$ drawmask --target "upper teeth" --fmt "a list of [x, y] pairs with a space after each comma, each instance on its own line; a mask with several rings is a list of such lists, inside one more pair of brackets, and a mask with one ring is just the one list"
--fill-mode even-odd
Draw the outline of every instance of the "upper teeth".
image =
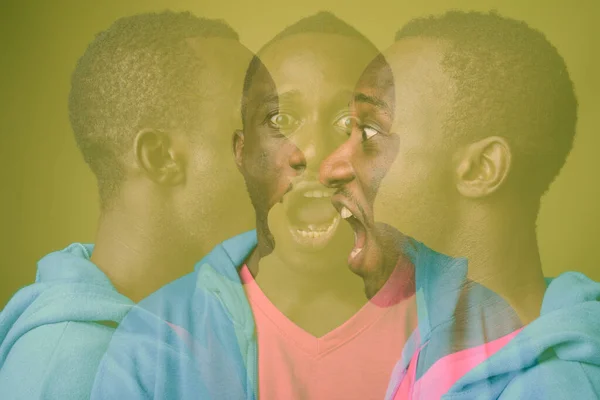
[[304, 193], [304, 197], [311, 198], [313, 198], [330, 197], [332, 193], [319, 190], [314, 190], [312, 191], [308, 191]]
[[353, 215], [351, 211], [345, 207], [343, 207], [340, 212], [341, 216], [343, 219], [347, 219]]

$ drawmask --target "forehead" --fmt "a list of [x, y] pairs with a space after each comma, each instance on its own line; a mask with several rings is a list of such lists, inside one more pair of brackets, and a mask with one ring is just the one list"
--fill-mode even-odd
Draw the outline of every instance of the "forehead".
[[385, 51], [384, 55], [390, 67], [393, 74], [393, 80], [397, 95], [399, 95], [404, 91], [416, 91], [433, 94], [432, 92], [438, 92], [449, 88], [452, 84], [451, 80], [444, 68], [443, 59], [449, 46], [441, 41], [424, 38], [409, 38], [398, 41]]
[[[187, 41], [190, 46], [201, 61], [203, 68], [201, 75], [207, 94], [210, 98], [212, 103], [217, 107], [218, 103], [227, 103], [231, 112], [235, 114], [239, 112], [239, 103], [241, 98], [244, 78], [248, 66], [254, 54], [237, 40], [220, 38], [194, 38]], [[221, 109], [220, 113], [225, 113], [225, 110]]]
[[406, 141], [408, 136], [415, 137], [431, 138], [438, 133], [443, 134], [443, 125], [452, 110], [452, 105], [455, 100], [456, 90], [455, 84], [444, 68], [443, 61], [447, 48], [445, 43], [428, 39], [414, 38], [399, 40], [372, 62], [362, 75], [355, 91], [355, 99], [361, 112], [369, 112], [377, 103], [384, 104], [391, 119], [390, 126], [393, 131], [404, 136]]
[[441, 104], [444, 100], [451, 100], [455, 92], [454, 82], [445, 70], [443, 64], [443, 59], [448, 46], [444, 43], [430, 39], [416, 38], [402, 39], [395, 43], [382, 54], [375, 58], [364, 71], [356, 87], [356, 92], [363, 93], [378, 97], [389, 104], [395, 102], [397, 107], [414, 109], [423, 106], [424, 101], [429, 105]]
[[[237, 40], [220, 38], [192, 38], [187, 41], [192, 49], [201, 61], [204, 68], [203, 74], [207, 76], [206, 80], [214, 84], [222, 89], [231, 88], [239, 89], [238, 87], [243, 80], [249, 63], [254, 54]], [[241, 93], [240, 89], [237, 93], [238, 97]]]
[[359, 99], [362, 94], [382, 101], [386, 103], [388, 107], [393, 106], [394, 90], [395, 89], [394, 76], [391, 68], [383, 54], [379, 54], [376, 58], [371, 61], [361, 76], [356, 86], [355, 93], [355, 98]]
[[362, 40], [356, 38], [333, 34], [298, 34], [278, 40], [267, 47], [260, 55], [260, 59], [268, 70], [276, 86], [279, 93], [295, 90], [303, 93], [316, 95], [325, 91], [344, 89], [351, 91], [356, 84], [361, 73], [372, 58], [376, 55], [376, 51]]

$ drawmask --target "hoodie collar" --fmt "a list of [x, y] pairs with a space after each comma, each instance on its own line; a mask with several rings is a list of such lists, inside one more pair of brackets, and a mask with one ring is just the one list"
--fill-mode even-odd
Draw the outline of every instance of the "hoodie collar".
[[[591, 280], [581, 273], [567, 272], [552, 280], [545, 294], [540, 317], [529, 324], [499, 352], [461, 378], [447, 394], [453, 398], [468, 398], [468, 393], [482, 393], [486, 390], [494, 390], [499, 393], [518, 372], [534, 366], [541, 362], [540, 358], [550, 350], [555, 357], [563, 361], [580, 362], [600, 366], [600, 284]], [[490, 388], [491, 381], [496, 383]]]
[[52, 252], [41, 259], [38, 263], [38, 267], [36, 275], [36, 283], [91, 283], [103, 286], [114, 290], [114, 287], [106, 275], [93, 263], [90, 260], [94, 248], [94, 244], [73, 243], [64, 249], [59, 251]]
[[224, 306], [237, 329], [241, 329], [246, 337], [252, 337], [254, 328], [253, 319], [241, 280], [238, 274], [238, 269], [256, 246], [257, 242], [256, 231], [253, 230], [234, 237], [220, 244], [196, 265], [197, 281], [196, 285], [199, 290], [205, 290], [216, 296]]

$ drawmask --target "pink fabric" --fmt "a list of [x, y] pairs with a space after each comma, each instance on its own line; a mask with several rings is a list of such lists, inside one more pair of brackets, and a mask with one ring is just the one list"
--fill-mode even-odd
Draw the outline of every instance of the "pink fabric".
[[490, 357], [507, 344], [519, 333], [521, 328], [503, 337], [476, 347], [463, 350], [447, 356], [437, 361], [419, 380], [415, 382], [416, 367], [419, 354], [417, 351], [411, 360], [408, 372], [400, 384], [399, 388], [393, 399], [396, 400], [434, 400], [439, 399], [461, 378], [472, 369]]
[[319, 338], [313, 336], [294, 324], [273, 305], [259, 288], [245, 265], [240, 272], [256, 321], [258, 342], [259, 394], [261, 400], [282, 399], [358, 399], [363, 400], [384, 398], [392, 371], [410, 333], [409, 327], [416, 327], [416, 303], [414, 295], [405, 289], [408, 285], [402, 268], [397, 268], [381, 291], [351, 318], [339, 327]]

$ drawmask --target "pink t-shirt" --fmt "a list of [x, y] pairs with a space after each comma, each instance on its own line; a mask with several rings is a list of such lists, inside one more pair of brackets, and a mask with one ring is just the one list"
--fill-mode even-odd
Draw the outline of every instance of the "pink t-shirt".
[[363, 400], [384, 398], [392, 371], [412, 330], [417, 322], [412, 266], [405, 261], [398, 265], [388, 281], [376, 295], [352, 317], [339, 327], [319, 338], [315, 337], [294, 324], [272, 304], [258, 286], [246, 266], [241, 267], [240, 275], [253, 312], [257, 328], [258, 354], [259, 396], [261, 400], [300, 399], [358, 399]]
[[521, 328], [505, 336], [482, 345], [460, 351], [449, 355], [437, 361], [420, 379], [415, 381], [417, 362], [419, 355], [418, 350], [412, 357], [408, 370], [393, 397], [394, 400], [438, 400], [461, 378], [474, 368], [486, 360], [509, 343], [521, 330]]

